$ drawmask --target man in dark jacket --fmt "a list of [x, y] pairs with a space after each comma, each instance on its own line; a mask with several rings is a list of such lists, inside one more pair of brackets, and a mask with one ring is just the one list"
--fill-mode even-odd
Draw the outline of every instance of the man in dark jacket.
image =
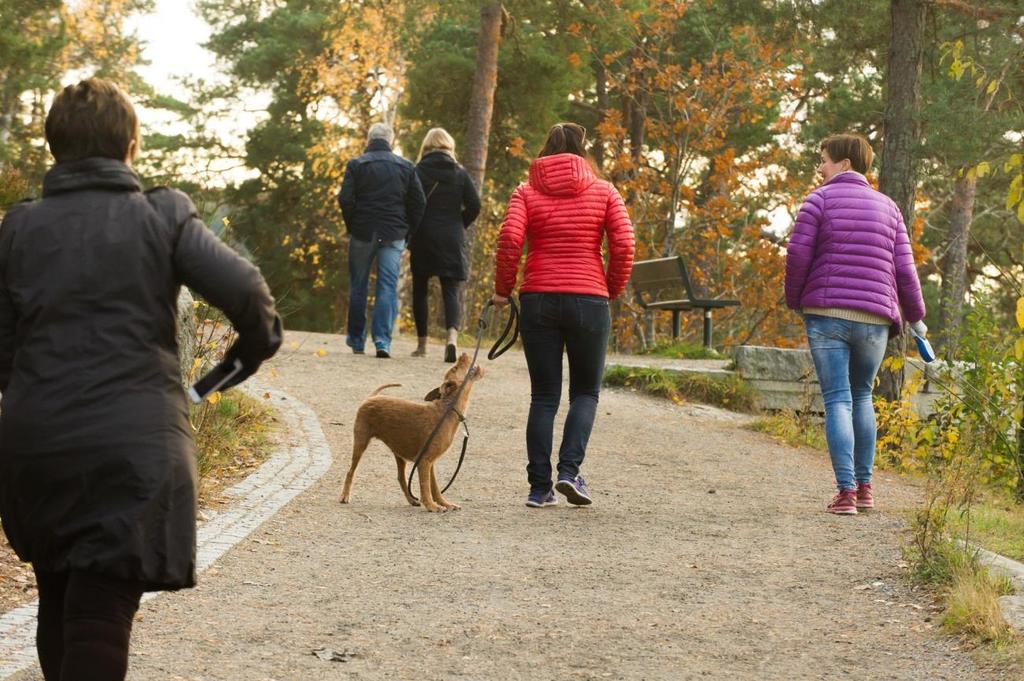
[[398, 311], [397, 286], [401, 257], [409, 230], [417, 226], [423, 214], [426, 202], [422, 187], [412, 163], [393, 153], [391, 147], [393, 132], [387, 124], [377, 123], [371, 127], [368, 136], [369, 143], [363, 155], [348, 162], [342, 186], [338, 198], [350, 236], [349, 247], [350, 297], [346, 343], [358, 354], [364, 353], [368, 283], [371, 267], [375, 259], [377, 264], [376, 294], [371, 331], [378, 358], [390, 358], [391, 332]]

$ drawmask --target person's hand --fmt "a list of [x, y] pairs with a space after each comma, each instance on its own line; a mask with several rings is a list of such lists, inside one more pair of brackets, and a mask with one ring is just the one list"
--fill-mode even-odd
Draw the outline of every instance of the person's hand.
[[919, 320], [910, 324], [910, 328], [911, 328], [915, 335], [923, 338], [926, 337], [928, 329], [923, 320]]
[[491, 303], [496, 307], [501, 308], [508, 305], [510, 301], [508, 297], [504, 297], [496, 293], [492, 295]]

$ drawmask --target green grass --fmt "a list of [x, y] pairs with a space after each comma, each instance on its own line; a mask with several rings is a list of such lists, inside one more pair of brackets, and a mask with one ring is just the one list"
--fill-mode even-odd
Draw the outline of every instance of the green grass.
[[944, 592], [945, 608], [942, 621], [943, 628], [955, 635], [964, 636], [977, 643], [993, 643], [1010, 644], [1015, 640], [1012, 632], [1000, 613], [998, 597], [1013, 593], [1013, 587], [1007, 578], [995, 575], [972, 560], [965, 560], [954, 566], [950, 576], [950, 581]]
[[969, 515], [963, 514], [952, 516], [950, 520], [950, 529], [958, 535], [977, 545], [1018, 561], [1024, 561], [1024, 507], [1011, 501], [1002, 501], [995, 498], [990, 498], [972, 505]]
[[792, 446], [802, 446], [814, 448], [820, 450], [827, 450], [827, 443], [822, 422], [792, 411], [784, 411], [763, 416], [755, 420], [750, 426], [753, 430], [768, 434], [783, 441]]
[[657, 369], [614, 366], [605, 371], [604, 385], [635, 388], [649, 394], [666, 398], [676, 402], [690, 401], [713, 405], [736, 411], [747, 412], [754, 412], [754, 400], [752, 391], [740, 378], [734, 377], [718, 380], [702, 376], [685, 374]]
[[722, 360], [728, 358], [712, 348], [706, 348], [702, 345], [693, 344], [680, 341], [664, 344], [659, 344], [651, 347], [641, 354], [645, 355], [677, 359], [707, 359]]

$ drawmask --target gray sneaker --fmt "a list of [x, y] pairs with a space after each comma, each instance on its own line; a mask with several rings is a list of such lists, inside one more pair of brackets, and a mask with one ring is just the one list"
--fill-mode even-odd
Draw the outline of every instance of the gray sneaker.
[[553, 491], [549, 490], [547, 492], [537, 491], [531, 491], [526, 502], [526, 506], [533, 508], [540, 508], [557, 505], [558, 503]]
[[555, 490], [564, 495], [569, 503], [575, 505], [590, 505], [592, 501], [589, 488], [583, 477], [578, 475], [574, 478], [566, 477], [560, 477], [558, 481], [555, 485]]

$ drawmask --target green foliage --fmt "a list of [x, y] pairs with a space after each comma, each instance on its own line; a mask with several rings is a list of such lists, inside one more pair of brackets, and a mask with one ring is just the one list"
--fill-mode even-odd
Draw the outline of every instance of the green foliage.
[[20, 172], [9, 166], [0, 164], [0, 216], [2, 216], [4, 211], [12, 205], [28, 196], [28, 186]]
[[698, 375], [647, 368], [635, 368], [614, 366], [605, 370], [604, 385], [632, 388], [679, 403], [689, 400], [743, 412], [751, 412], [755, 407], [752, 393], [745, 383], [736, 376], [718, 380]]
[[910, 404], [910, 395], [920, 387], [923, 376], [908, 382], [903, 399], [889, 404], [883, 400], [878, 403], [880, 438], [878, 443], [879, 457], [903, 470], [923, 472], [938, 479], [948, 470], [957, 469], [970, 462], [971, 477], [981, 485], [1001, 489], [1024, 501], [1024, 452], [1022, 446], [1024, 403], [1024, 371], [1020, 368], [1024, 354], [1024, 328], [1007, 328], [997, 308], [980, 296], [968, 315], [957, 363], [952, 367], [937, 369], [930, 378], [944, 389], [944, 395], [934, 404], [934, 413], [928, 418], [921, 418]]
[[210, 94], [231, 101], [245, 88], [259, 88], [271, 94], [267, 117], [246, 133], [245, 166], [258, 171], [255, 177], [227, 189], [224, 196], [235, 235], [260, 266], [288, 319], [288, 327], [332, 331], [340, 327], [344, 254], [340, 240], [343, 222], [335, 198], [341, 178], [321, 172], [312, 164], [310, 150], [332, 131], [333, 124], [310, 114], [322, 97], [304, 84], [309, 60], [325, 51], [330, 30], [335, 27], [337, 3], [320, 0], [309, 0], [278, 6], [264, 12], [227, 0], [205, 0], [197, 5], [204, 19], [219, 27], [207, 47], [227, 63], [236, 89]]
[[[542, 15], [536, 23], [538, 9], [526, 3], [512, 3], [508, 10], [516, 13], [515, 22], [508, 30], [499, 58], [499, 67], [488, 153], [488, 177], [503, 196], [523, 179], [529, 159], [542, 144], [549, 126], [568, 116], [569, 96], [585, 87], [588, 72], [568, 65], [569, 47], [565, 38], [543, 30], [554, 18]], [[399, 110], [410, 128], [409, 153], [414, 154], [428, 128], [436, 126], [444, 127], [456, 138], [457, 149], [463, 147], [469, 119], [468, 103], [474, 75], [479, 10], [470, 4], [460, 14], [440, 13], [426, 28], [418, 28], [410, 38], [414, 46], [410, 52], [406, 98]]]

